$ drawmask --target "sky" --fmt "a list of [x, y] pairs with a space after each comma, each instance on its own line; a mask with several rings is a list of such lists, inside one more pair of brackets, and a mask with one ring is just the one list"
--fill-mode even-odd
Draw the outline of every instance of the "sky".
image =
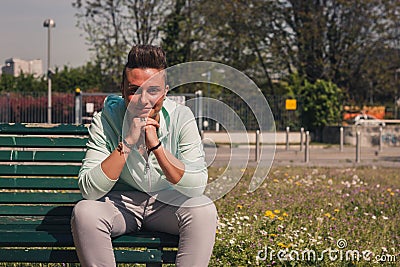
[[25, 60], [41, 59], [43, 63], [43, 69], [47, 68], [47, 43], [48, 33], [47, 28], [43, 27], [43, 23], [47, 18], [51, 18], [56, 22], [56, 27], [51, 29], [51, 68], [67, 66], [72, 67], [77, 67], [83, 65], [90, 60], [91, 53], [88, 50], [89, 46], [85, 44], [84, 32], [76, 26], [77, 18], [73, 15], [76, 13], [76, 9], [72, 7], [72, 0], [0, 0], [0, 66], [4, 64], [5, 60], [13, 57]]

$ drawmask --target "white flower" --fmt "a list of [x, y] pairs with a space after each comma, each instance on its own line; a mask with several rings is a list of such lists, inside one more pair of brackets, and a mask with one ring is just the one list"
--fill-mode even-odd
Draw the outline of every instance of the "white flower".
[[376, 217], [375, 214], [374, 216], [373, 214], [372, 219], [374, 219], [375, 221]]
[[385, 216], [383, 216], [381, 217], [385, 220], [388, 220], [389, 218]]

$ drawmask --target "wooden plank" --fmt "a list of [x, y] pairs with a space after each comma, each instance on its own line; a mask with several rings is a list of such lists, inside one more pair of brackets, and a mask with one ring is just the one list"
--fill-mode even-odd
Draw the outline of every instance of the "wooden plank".
[[17, 151], [0, 151], [0, 161], [9, 162], [72, 162], [81, 163], [85, 155], [85, 151]]
[[2, 177], [4, 178], [0, 178], [0, 188], [5, 189], [58, 189], [62, 190], [66, 189], [71, 190], [79, 190], [77, 178], [60, 178], [56, 177], [48, 178], [38, 178], [34, 177], [24, 178], [8, 178]]
[[0, 134], [18, 134], [41, 135], [49, 135], [53, 134], [66, 135], [88, 135], [88, 129], [85, 125], [65, 124], [40, 124], [18, 123], [11, 123], [9, 124], [0, 124]]
[[21, 175], [22, 176], [28, 175], [41, 176], [39, 175], [46, 176], [77, 176], [78, 172], [79, 172], [80, 166], [76, 165], [77, 166], [71, 165], [13, 165], [0, 165], [0, 175], [9, 176]]
[[70, 216], [0, 216], [0, 225], [10, 224], [11, 226], [12, 224], [19, 225], [33, 225], [37, 226], [46, 225], [69, 225], [70, 223]]
[[86, 148], [87, 138], [85, 137], [36, 137], [30, 136], [32, 137], [16, 136], [0, 136], [0, 147], [14, 147], [37, 148]]
[[[47, 247], [56, 246], [67, 247], [74, 246], [73, 240], [71, 232], [62, 232], [54, 231], [56, 232], [36, 231], [25, 231], [9, 232], [1, 231], [0, 247], [43, 247], [41, 246]], [[172, 235], [161, 233], [136, 233], [128, 235], [124, 235], [113, 239], [113, 244], [117, 247], [146, 247], [150, 248], [165, 247], [176, 247], [178, 244], [178, 237]]]
[[[0, 258], [2, 262], [30, 262], [41, 263], [39, 262], [48, 263], [79, 263], [75, 250], [57, 249], [58, 250], [46, 249], [28, 249], [4, 249], [0, 250]], [[138, 251], [140, 250], [130, 250], [114, 250], [114, 253], [117, 263], [175, 263], [176, 251], [161, 251], [153, 249]]]
[[53, 215], [55, 216], [70, 215], [72, 211], [74, 204], [70, 204], [72, 205], [66, 207], [64, 203], [63, 206], [57, 205], [45, 205], [41, 204], [37, 205], [17, 205], [14, 203], [10, 204], [0, 204], [0, 215], [15, 216], [36, 216]]
[[48, 204], [55, 203], [74, 203], [82, 199], [82, 196], [80, 192], [70, 192], [66, 193], [58, 192], [2, 192], [0, 195], [0, 203], [15, 203], [13, 204], [20, 203], [33, 204], [44, 203]]

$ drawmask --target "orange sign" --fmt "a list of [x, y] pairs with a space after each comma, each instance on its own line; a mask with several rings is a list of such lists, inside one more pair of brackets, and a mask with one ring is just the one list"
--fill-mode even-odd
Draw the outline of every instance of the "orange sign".
[[297, 108], [297, 103], [296, 99], [286, 99], [286, 104], [285, 102], [286, 110], [296, 110]]

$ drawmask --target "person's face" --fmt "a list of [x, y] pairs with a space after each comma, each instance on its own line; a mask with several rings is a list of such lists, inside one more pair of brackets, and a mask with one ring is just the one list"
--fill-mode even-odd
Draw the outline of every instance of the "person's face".
[[[164, 99], [168, 89], [165, 85], [165, 79], [163, 74], [157, 69], [148, 68], [142, 69], [140, 68], [126, 69], [126, 79], [123, 84], [122, 93], [129, 111], [134, 117], [150, 117], [155, 118], [161, 109], [163, 104]], [[148, 80], [151, 76], [152, 78]]]

